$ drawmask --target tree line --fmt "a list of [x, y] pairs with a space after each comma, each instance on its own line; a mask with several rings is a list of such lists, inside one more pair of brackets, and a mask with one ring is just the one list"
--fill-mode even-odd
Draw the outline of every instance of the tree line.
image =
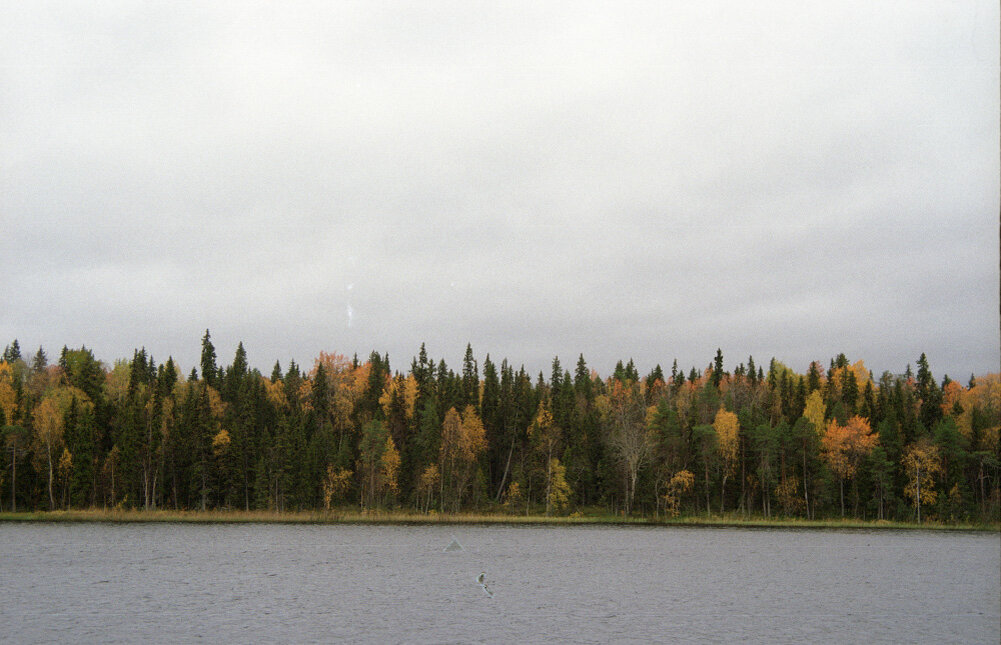
[[0, 473], [0, 510], [87, 508], [326, 510], [351, 507], [447, 512], [474, 509], [497, 512], [559, 514], [593, 512], [662, 517], [733, 512], [765, 516], [996, 522], [1001, 516], [1001, 374], [971, 376], [967, 384], [933, 376], [924, 354], [901, 374], [883, 373], [877, 380], [861, 361], [850, 362], [843, 354], [798, 373], [773, 358], [765, 368], [751, 357], [727, 371], [720, 350], [704, 369], [655, 368], [641, 377], [631, 359], [603, 378], [580, 356], [571, 370], [554, 357], [548, 377], [484, 357], [481, 367], [468, 344], [459, 370], [429, 358], [423, 344], [405, 372], [391, 370], [388, 356], [373, 351], [365, 361], [322, 352], [309, 367], [276, 364], [269, 377], [250, 367], [241, 341], [229, 366], [220, 366], [208, 329], [201, 341], [201, 364], [185, 376], [171, 357], [159, 364], [143, 348], [107, 367], [88, 348], [64, 349], [53, 363], [41, 347], [32, 357], [23, 357], [17, 340], [7, 346], [0, 361], [0, 423], [4, 437]]

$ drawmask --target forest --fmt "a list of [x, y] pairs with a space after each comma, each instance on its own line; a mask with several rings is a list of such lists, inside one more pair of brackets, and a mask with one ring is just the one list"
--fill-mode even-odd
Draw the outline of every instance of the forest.
[[503, 514], [566, 515], [596, 513], [661, 519], [734, 513], [757, 517], [997, 523], [1001, 516], [1001, 374], [971, 376], [965, 385], [946, 376], [936, 381], [924, 353], [902, 373], [873, 376], [861, 360], [851, 363], [843, 354], [798, 373], [777, 360], [759, 365], [750, 357], [726, 371], [720, 350], [702, 369], [660, 368], [640, 376], [631, 359], [603, 378], [580, 355], [572, 369], [554, 358], [548, 376], [484, 357], [481, 366], [469, 344], [458, 370], [428, 357], [423, 344], [405, 372], [391, 369], [388, 356], [373, 352], [365, 360], [321, 352], [309, 366], [275, 364], [270, 376], [250, 367], [241, 341], [229, 365], [220, 365], [208, 329], [201, 341], [201, 363], [186, 376], [171, 358], [160, 364], [142, 348], [108, 366], [86, 348], [65, 348], [51, 361], [43, 348], [23, 356], [17, 340], [6, 346], [0, 365], [0, 511], [104, 508], [273, 510], [394, 509], [430, 514], [476, 511]]

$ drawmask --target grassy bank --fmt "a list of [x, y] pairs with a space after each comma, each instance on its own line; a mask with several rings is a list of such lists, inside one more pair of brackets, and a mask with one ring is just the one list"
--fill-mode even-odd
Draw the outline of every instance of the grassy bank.
[[83, 510], [0, 513], [0, 522], [122, 522], [206, 523], [386, 524], [498, 524], [521, 525], [527, 524], [550, 525], [618, 525], [814, 529], [903, 529], [984, 531], [1001, 532], [1001, 523], [978, 524], [974, 523], [945, 524], [937, 522], [916, 523], [830, 519], [810, 520], [791, 518], [765, 518], [738, 514], [689, 516], [666, 520], [656, 520], [645, 517], [625, 517], [601, 513], [555, 517], [539, 515], [513, 515], [494, 513], [421, 513], [401, 511], [370, 511], [347, 510], [299, 512], [245, 511], [200, 511], [89, 509]]

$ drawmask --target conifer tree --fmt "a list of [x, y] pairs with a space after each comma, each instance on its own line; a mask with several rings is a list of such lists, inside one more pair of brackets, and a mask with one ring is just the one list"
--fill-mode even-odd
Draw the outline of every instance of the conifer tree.
[[724, 372], [723, 371], [723, 356], [721, 351], [718, 347], [715, 359], [714, 357], [713, 370], [711, 376], [711, 384], [718, 389], [722, 380]]
[[21, 359], [21, 353], [18, 340], [14, 339], [12, 343], [5, 348], [2, 359], [3, 361], [11, 364]]
[[478, 366], [472, 352], [471, 345], [467, 343], [467, 347], [463, 359], [463, 364], [461, 385], [460, 404], [459, 409], [463, 409], [467, 405], [471, 405], [478, 410], [480, 405], [479, 396], [479, 379]]
[[33, 358], [31, 368], [33, 372], [39, 372], [45, 369], [48, 365], [48, 359], [46, 354], [41, 346], [39, 346], [38, 350]]
[[202, 377], [205, 382], [212, 387], [216, 387], [217, 383], [216, 351], [211, 341], [209, 330], [207, 328], [202, 340], [201, 361], [200, 361]]

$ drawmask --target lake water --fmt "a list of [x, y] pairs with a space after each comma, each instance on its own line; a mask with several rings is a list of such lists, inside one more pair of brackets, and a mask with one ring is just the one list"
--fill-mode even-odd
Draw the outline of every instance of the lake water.
[[[115, 524], [0, 524], [0, 639], [4, 642], [516, 642], [857, 642], [998, 643], [1001, 636], [1001, 535], [982, 533], [626, 527], [417, 526]], [[464, 547], [462, 551], [443, 552], [454, 535]], [[475, 580], [485, 571], [491, 598]]]

